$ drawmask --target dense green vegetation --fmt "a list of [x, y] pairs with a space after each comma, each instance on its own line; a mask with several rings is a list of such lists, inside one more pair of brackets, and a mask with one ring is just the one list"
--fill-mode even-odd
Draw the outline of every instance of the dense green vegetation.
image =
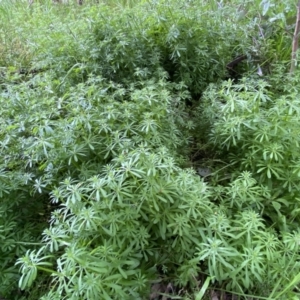
[[299, 299], [300, 265], [299, 245], [300, 241], [300, 72], [290, 72], [292, 45], [297, 10], [295, 1], [238, 0], [226, 1], [197, 0], [123, 1], [86, 1], [81, 7], [71, 3], [66, 5], [42, 1], [28, 5], [27, 1], [2, 1], [0, 6], [0, 299], [81, 299], [161, 299], [158, 294], [163, 293], [171, 299], [219, 299], [226, 296], [235, 299]]

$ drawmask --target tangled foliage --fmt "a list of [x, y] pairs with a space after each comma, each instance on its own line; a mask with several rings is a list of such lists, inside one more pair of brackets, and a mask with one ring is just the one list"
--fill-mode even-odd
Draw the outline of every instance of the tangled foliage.
[[[270, 91], [276, 91], [276, 85], [278, 81], [278, 74], [274, 74], [268, 81], [258, 79], [245, 78], [237, 85], [229, 81], [219, 85], [211, 85], [205, 93], [198, 114], [202, 116], [201, 128], [207, 128], [204, 135], [208, 148], [215, 148], [212, 166], [216, 170], [212, 175], [212, 182], [214, 186], [212, 193], [222, 209], [222, 213], [215, 225], [215, 234], [218, 238], [218, 248], [225, 240], [230, 245], [234, 245], [232, 262], [228, 265], [229, 259], [225, 260], [227, 269], [234, 268], [232, 275], [233, 282], [229, 284], [241, 288], [241, 281], [244, 287], [253, 289], [254, 284], [264, 288], [266, 297], [274, 293], [274, 281], [281, 276], [280, 282], [276, 288], [283, 288], [290, 283], [291, 279], [297, 277], [299, 270], [298, 258], [299, 225], [299, 188], [299, 154], [298, 150], [299, 142], [297, 124], [300, 118], [297, 82], [300, 77], [290, 78], [286, 77], [283, 89], [276, 93]], [[209, 274], [215, 274], [217, 279], [221, 268], [219, 266], [212, 270], [212, 265], [208, 262]], [[237, 250], [242, 259], [237, 263], [238, 253], [233, 254]], [[217, 254], [210, 253], [209, 260]], [[219, 168], [219, 161], [226, 165]]]
[[[255, 1], [240, 6], [211, 3], [207, 1], [166, 1], [141, 3], [132, 8], [122, 9], [105, 5], [80, 7], [36, 5], [22, 13], [22, 5], [14, 6], [22, 17], [31, 18], [21, 29], [28, 34], [17, 39], [21, 46], [13, 53], [3, 49], [7, 64], [0, 72], [0, 171], [0, 298], [15, 299], [144, 299], [149, 297], [152, 284], [158, 281], [170, 283], [182, 291], [182, 299], [199, 299], [203, 278], [231, 293], [257, 295], [265, 299], [291, 299], [298, 296], [296, 288], [299, 280], [299, 146], [299, 73], [292, 77], [285, 74], [286, 53], [280, 53], [276, 67], [267, 56], [286, 48], [289, 38], [280, 39], [279, 28], [268, 38], [261, 26], [262, 19], [254, 19], [260, 7]], [[240, 64], [234, 80], [228, 80], [228, 63], [242, 53], [249, 58]], [[288, 5], [281, 18], [277, 14], [283, 6], [274, 4], [268, 13], [283, 25], [291, 10]], [[247, 74], [257, 70], [257, 64], [261, 64], [263, 71], [273, 73], [260, 78]], [[195, 171], [202, 166], [209, 168], [206, 176], [202, 177]], [[10, 23], [0, 37], [8, 37]]]
[[[41, 173], [32, 175], [31, 179], [36, 193], [50, 195], [52, 203], [61, 203], [60, 208], [53, 213], [50, 222], [51, 226], [42, 233], [44, 246], [39, 249], [38, 254], [32, 252], [19, 261], [23, 263], [22, 269], [21, 288], [25, 288], [37, 275], [37, 270], [45, 268], [49, 271], [50, 264], [54, 264], [57, 270], [53, 270], [55, 290], [48, 295], [46, 299], [54, 299], [60, 295], [67, 299], [85, 297], [92, 299], [117, 296], [124, 299], [139, 298], [140, 294], [145, 292], [148, 281], [155, 273], [155, 265], [169, 265], [174, 271], [185, 259], [190, 259], [195, 251], [192, 246], [198, 234], [196, 229], [210, 210], [206, 185], [191, 171], [178, 168], [172, 154], [184, 141], [170, 110], [175, 97], [165, 88], [169, 85], [165, 83], [145, 82], [144, 88], [130, 92], [107, 84], [100, 78], [93, 78], [85, 84], [79, 84], [62, 103], [54, 103], [61, 106], [42, 130], [36, 131], [36, 136], [31, 136], [22, 142], [29, 145], [25, 165], [32, 164], [32, 157], [36, 157], [34, 163], [40, 166]], [[124, 93], [128, 93], [128, 101], [118, 101], [118, 97]], [[183, 245], [185, 251], [180, 250]]]

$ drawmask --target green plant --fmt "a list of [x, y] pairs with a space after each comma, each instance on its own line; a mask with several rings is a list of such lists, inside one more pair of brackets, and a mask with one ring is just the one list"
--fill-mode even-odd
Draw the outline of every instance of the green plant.
[[[262, 299], [294, 298], [298, 296], [299, 251], [299, 176], [298, 99], [299, 73], [285, 74], [290, 58], [291, 38], [283, 32], [294, 12], [290, 3], [263, 1], [173, 1], [143, 1], [134, 5], [128, 1], [125, 8], [114, 1], [105, 4], [76, 6], [68, 5], [34, 4], [28, 8], [27, 3], [0, 2], [1, 12], [5, 19], [1, 31], [0, 120], [0, 297], [11, 299], [141, 299], [148, 297], [153, 282], [161, 281], [174, 284], [174, 294], [180, 290], [186, 292], [173, 296], [201, 299], [213, 288], [244, 297], [248, 295]], [[192, 167], [208, 167], [203, 178]], [[232, 62], [241, 55], [245, 58], [231, 69]], [[260, 78], [252, 74], [260, 71]]]
[[[64, 294], [66, 298], [88, 295], [91, 300], [94, 295], [128, 297], [138, 297], [139, 293], [144, 292], [146, 282], [154, 275], [155, 265], [168, 265], [170, 273], [187, 259], [192, 258], [194, 251], [192, 245], [196, 240], [198, 224], [202, 224], [204, 216], [210, 213], [209, 194], [206, 185], [190, 171], [184, 171], [176, 167], [172, 154], [176, 153], [176, 148], [185, 146], [185, 140], [172, 117], [173, 96], [166, 89], [170, 84], [161, 82], [160, 87], [154, 83], [149, 82], [140, 90], [128, 91], [129, 101], [117, 101], [120, 91], [117, 86], [105, 83], [102, 78], [91, 78], [86, 85], [78, 84], [64, 102], [58, 114], [63, 114], [63, 118], [53, 115], [55, 123], [44, 123], [41, 111], [35, 114], [42, 126], [35, 130], [37, 121], [26, 127], [36, 135], [21, 140], [26, 150], [25, 167], [34, 163], [39, 171], [32, 180], [32, 188], [35, 194], [48, 194], [52, 186], [51, 198], [53, 203], [62, 202], [62, 206], [52, 216], [50, 228], [44, 231], [44, 244], [37, 257], [33, 252], [21, 259], [23, 274], [20, 280], [20, 287], [29, 286], [36, 275], [37, 270], [52, 272], [54, 277], [53, 290], [47, 297], [54, 297], [56, 291]], [[56, 260], [52, 259], [40, 268], [40, 260], [44, 261], [43, 254], [55, 253]], [[93, 288], [89, 283], [91, 279], [103, 278]], [[51, 263], [55, 266], [46, 271], [43, 266]], [[137, 287], [137, 278], [141, 279], [141, 287]], [[128, 281], [128, 288], [124, 289], [124, 279]], [[65, 281], [66, 276], [72, 276], [72, 280]], [[69, 178], [63, 179], [64, 174], [69, 174]], [[28, 114], [32, 120], [33, 111]], [[172, 254], [173, 260], [167, 259]], [[80, 104], [81, 99], [87, 99]], [[78, 293], [73, 292], [78, 288]], [[16, 141], [10, 141], [16, 145]]]
[[[286, 234], [298, 229], [298, 189], [299, 185], [298, 168], [298, 143], [297, 124], [299, 116], [297, 91], [295, 87], [299, 75], [284, 81], [286, 92], [271, 93], [277, 89], [272, 87], [272, 83], [278, 83], [275, 73], [273, 78], [268, 82], [258, 79], [245, 78], [238, 84], [233, 85], [231, 81], [218, 86], [211, 86], [206, 92], [199, 110], [205, 125], [209, 129], [204, 133], [208, 137], [207, 143], [216, 149], [217, 157], [228, 164], [227, 172], [231, 172], [231, 178], [243, 170], [242, 176], [234, 181], [229, 181], [227, 186], [216, 186], [216, 200], [225, 208], [230, 209], [230, 214], [236, 215], [235, 225], [228, 226], [230, 238], [233, 233], [231, 230], [236, 226], [234, 233], [235, 244], [243, 245], [243, 258], [233, 272], [234, 276], [243, 269], [246, 273], [238, 275], [239, 279], [244, 278], [244, 286], [248, 288], [250, 282], [258, 282], [271, 281], [279, 275], [277, 271], [288, 272], [285, 278], [281, 272], [280, 286], [290, 285], [290, 278], [297, 275], [298, 265], [296, 261], [298, 245], [291, 241], [297, 240], [297, 232], [292, 233], [289, 246], [286, 241]], [[223, 230], [217, 232], [216, 248], [221, 246], [222, 240], [219, 236], [220, 232], [224, 234]], [[290, 269], [289, 264], [283, 268], [282, 263], [290, 260], [295, 269]], [[249, 273], [257, 277], [247, 282]], [[215, 173], [216, 180], [221, 177], [219, 172]], [[259, 222], [259, 217], [264, 219], [263, 223]], [[266, 231], [266, 225], [273, 229]], [[218, 272], [223, 269], [219, 265]]]

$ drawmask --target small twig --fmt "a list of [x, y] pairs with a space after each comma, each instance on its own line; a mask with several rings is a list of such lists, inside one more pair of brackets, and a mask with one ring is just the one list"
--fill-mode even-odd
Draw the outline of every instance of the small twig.
[[[247, 55], [240, 55], [226, 65], [226, 68], [231, 70], [238, 64], [242, 61], [246, 59], [247, 57]], [[300, 3], [300, 0], [299, 1]]]
[[295, 70], [296, 66], [296, 62], [298, 46], [299, 35], [300, 27], [300, 0], [299, 0], [297, 6], [297, 11], [296, 24], [293, 39], [292, 46], [291, 65], [290, 69], [290, 73], [293, 73]]

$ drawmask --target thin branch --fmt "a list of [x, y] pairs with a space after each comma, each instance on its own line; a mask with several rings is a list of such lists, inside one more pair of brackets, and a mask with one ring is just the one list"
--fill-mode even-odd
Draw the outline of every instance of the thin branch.
[[296, 24], [293, 39], [292, 45], [292, 49], [291, 64], [290, 73], [293, 73], [295, 70], [296, 66], [296, 62], [298, 46], [299, 35], [300, 27], [300, 0], [299, 1], [297, 5], [297, 13]]

